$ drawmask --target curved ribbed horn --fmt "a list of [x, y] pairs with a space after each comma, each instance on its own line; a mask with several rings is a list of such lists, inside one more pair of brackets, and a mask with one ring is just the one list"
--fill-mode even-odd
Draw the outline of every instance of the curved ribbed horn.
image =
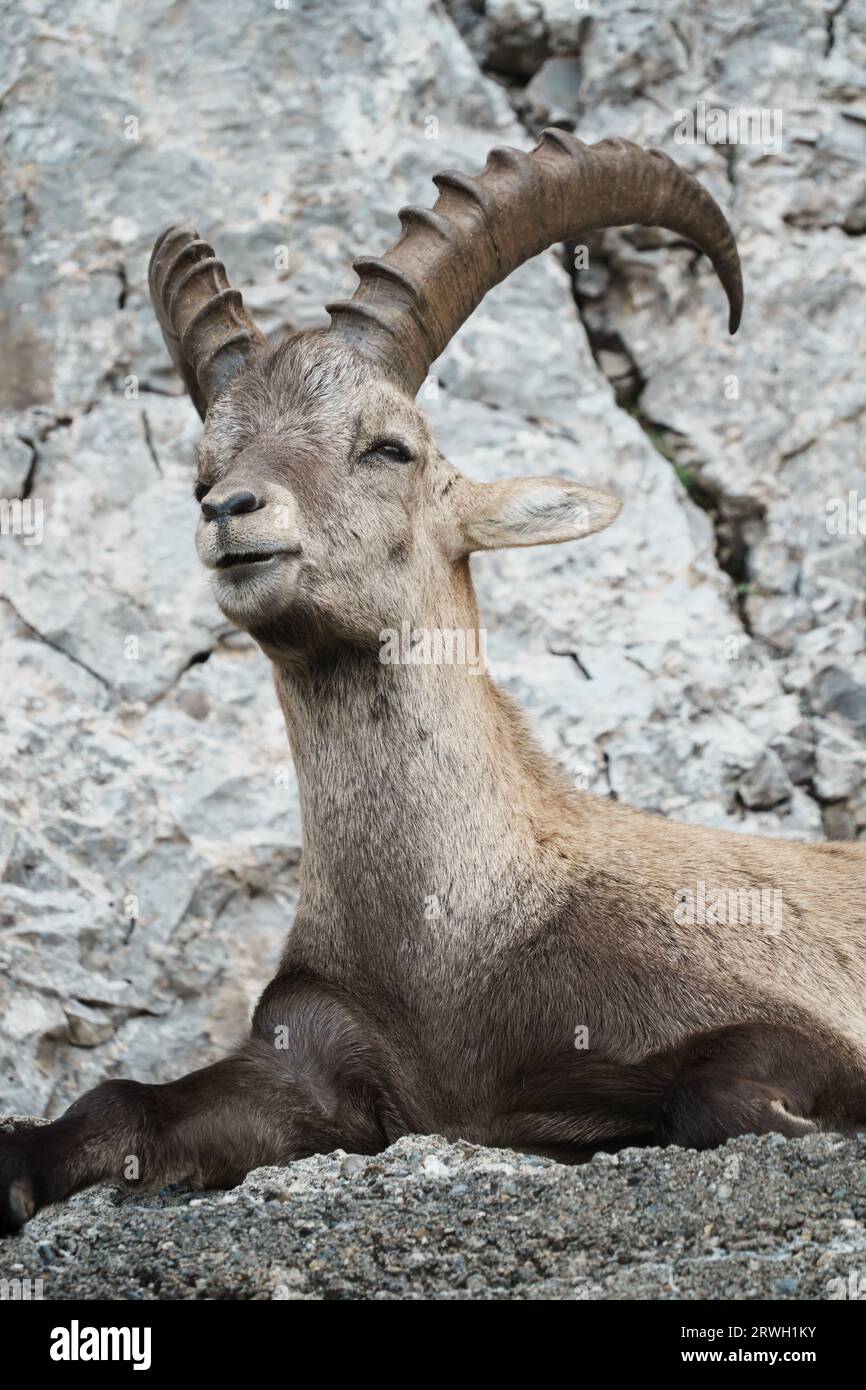
[[432, 211], [409, 206], [401, 211], [402, 236], [382, 258], [360, 257], [353, 263], [361, 281], [352, 300], [327, 305], [333, 331], [383, 366], [414, 395], [436, 358], [489, 290], [527, 260], [550, 246], [595, 229], [633, 224], [664, 227], [694, 243], [710, 258], [729, 299], [731, 333], [739, 325], [743, 294], [739, 258], [732, 230], [707, 190], [661, 151], [644, 149], [624, 139], [606, 139], [590, 147], [559, 129], [546, 129], [531, 154], [504, 147], [491, 150], [485, 169], [475, 178], [447, 171], [433, 178], [440, 194]]
[[266, 346], [266, 341], [244, 308], [240, 292], [230, 286], [223, 264], [216, 258], [212, 247], [190, 226], [171, 226], [164, 230], [155, 243], [149, 266], [149, 284], [152, 303], [170, 354], [202, 419], [211, 401], [251, 356]]

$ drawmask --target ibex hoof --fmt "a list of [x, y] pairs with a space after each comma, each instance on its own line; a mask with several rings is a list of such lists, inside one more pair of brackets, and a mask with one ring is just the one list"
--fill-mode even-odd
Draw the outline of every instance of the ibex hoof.
[[35, 1214], [37, 1207], [33, 1178], [28, 1157], [22, 1152], [16, 1135], [0, 1135], [0, 1235], [14, 1234]]

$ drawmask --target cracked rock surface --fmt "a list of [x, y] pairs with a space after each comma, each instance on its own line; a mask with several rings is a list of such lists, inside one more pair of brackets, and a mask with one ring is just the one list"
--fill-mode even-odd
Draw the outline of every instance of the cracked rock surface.
[[[565, 0], [488, 0], [483, 5], [454, 5], [454, 14], [480, 64], [506, 86], [515, 108], [533, 131], [553, 120], [590, 142], [616, 134], [662, 148], [699, 176], [728, 212], [738, 235], [748, 304], [741, 333], [731, 342], [714, 328], [715, 287], [691, 249], [664, 233], [630, 229], [589, 237], [589, 265], [575, 274], [575, 291], [597, 360], [655, 445], [670, 458], [715, 525], [717, 557], [738, 588], [738, 614], [782, 689], [796, 698], [804, 723], [769, 740], [782, 763], [760, 774], [759, 802], [740, 795], [747, 806], [785, 806], [784, 774], [822, 811], [824, 832], [831, 838], [860, 838], [866, 825], [866, 779], [856, 744], [856, 713], [821, 707], [829, 669], [864, 687], [863, 605], [866, 521], [866, 467], [862, 443], [866, 394], [862, 369], [866, 280], [866, 6], [861, 0], [814, 0], [794, 6], [760, 0], [683, 6], [664, 0], [637, 8], [627, 0], [572, 4]], [[762, 124], [744, 126], [750, 138], [719, 143], [681, 138], [685, 113], [697, 114], [703, 103], [705, 131], [712, 131], [707, 112], [763, 113]], [[512, 51], [525, 55], [522, 69], [508, 61]]]
[[[194, 560], [191, 473], [198, 418], [174, 379], [146, 298], [146, 257], [161, 226], [188, 216], [213, 241], [265, 332], [325, 323], [324, 302], [353, 292], [352, 255], [381, 252], [397, 234], [396, 208], [435, 200], [431, 175], [442, 168], [479, 169], [492, 144], [530, 146], [536, 126], [555, 118], [589, 141], [614, 133], [663, 147], [701, 177], [732, 218], [744, 260], [748, 310], [738, 338], [727, 338], [722, 294], [706, 264], [656, 233], [612, 232], [590, 246], [589, 267], [572, 276], [554, 249], [492, 292], [437, 365], [438, 392], [424, 400], [446, 455], [476, 478], [551, 472], [615, 491], [626, 503], [615, 527], [578, 545], [480, 557], [474, 565], [493, 674], [526, 704], [542, 741], [584, 789], [694, 822], [793, 838], [860, 837], [866, 827], [866, 696], [862, 536], [827, 531], [827, 502], [866, 490], [861, 437], [866, 264], [866, 3], [633, 5], [500, 0], [444, 11], [417, 0], [270, 7], [228, 0], [31, 2], [5, 7], [1, 89], [5, 278], [0, 283], [0, 496], [40, 505], [42, 535], [0, 534], [0, 877], [0, 1074], [5, 1108], [51, 1116], [104, 1076], [164, 1080], [219, 1056], [244, 1028], [252, 1001], [271, 974], [294, 902], [300, 833], [294, 776], [264, 657], [221, 619]], [[781, 149], [677, 143], [677, 114], [701, 101], [782, 109]]]
[[177, 1188], [149, 1197], [101, 1187], [41, 1213], [14, 1239], [0, 1243], [0, 1278], [41, 1280], [44, 1299], [477, 1300], [744, 1299], [803, 1300], [863, 1298], [866, 1241], [866, 1186], [863, 1181], [864, 1143], [824, 1135], [789, 1142], [778, 1136], [737, 1140], [714, 1152], [633, 1149], [597, 1157], [582, 1167], [430, 1137], [406, 1137], [375, 1158], [337, 1153], [303, 1160], [287, 1168], [260, 1168], [232, 1192], [198, 1192]]

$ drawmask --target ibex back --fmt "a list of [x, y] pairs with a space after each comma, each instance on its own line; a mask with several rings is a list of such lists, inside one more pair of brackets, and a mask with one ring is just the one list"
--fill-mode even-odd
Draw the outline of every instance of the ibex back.
[[[857, 846], [790, 844], [680, 825], [575, 791], [531, 739], [520, 713], [476, 664], [381, 658], [383, 632], [479, 634], [468, 556], [478, 550], [575, 540], [610, 524], [620, 505], [611, 495], [549, 477], [475, 485], [441, 456], [414, 398], [432, 363], [490, 287], [543, 248], [595, 228], [640, 222], [672, 229], [709, 255], [730, 300], [732, 332], [738, 324], [742, 295], [737, 247], [723, 215], [702, 187], [663, 155], [616, 140], [590, 147], [550, 130], [531, 154], [495, 149], [480, 176], [439, 175], [436, 208], [403, 210], [401, 238], [382, 259], [360, 258], [355, 299], [330, 307], [331, 325], [268, 348], [208, 245], [187, 228], [171, 228], [158, 239], [151, 262], [151, 294], [171, 355], [205, 423], [198, 459], [198, 551], [224, 615], [253, 635], [271, 661], [298, 773], [304, 829], [301, 897], [278, 973], [258, 1002], [249, 1037], [225, 1060], [164, 1086], [112, 1080], [94, 1089], [48, 1127], [0, 1137], [0, 1225], [14, 1231], [40, 1207], [97, 1180], [233, 1185], [251, 1168], [337, 1148], [373, 1153], [407, 1132], [430, 1132], [577, 1159], [596, 1148], [662, 1142], [704, 1147], [743, 1132], [849, 1130], [866, 1124], [866, 860]], [[723, 908], [732, 892], [748, 906], [782, 903], [782, 923]], [[697, 915], [681, 897], [686, 884], [705, 895]]]

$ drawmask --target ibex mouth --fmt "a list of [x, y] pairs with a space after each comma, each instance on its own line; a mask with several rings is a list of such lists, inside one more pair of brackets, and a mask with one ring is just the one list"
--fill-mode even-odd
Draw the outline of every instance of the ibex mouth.
[[264, 550], [225, 552], [215, 559], [207, 561], [210, 568], [221, 571], [230, 569], [253, 568], [262, 568], [273, 564], [282, 556], [297, 556], [300, 552], [300, 548], [281, 547], [272, 551]]
[[224, 555], [217, 560], [216, 569], [223, 569], [240, 566], [269, 563], [274, 560], [279, 552], [238, 552]]

